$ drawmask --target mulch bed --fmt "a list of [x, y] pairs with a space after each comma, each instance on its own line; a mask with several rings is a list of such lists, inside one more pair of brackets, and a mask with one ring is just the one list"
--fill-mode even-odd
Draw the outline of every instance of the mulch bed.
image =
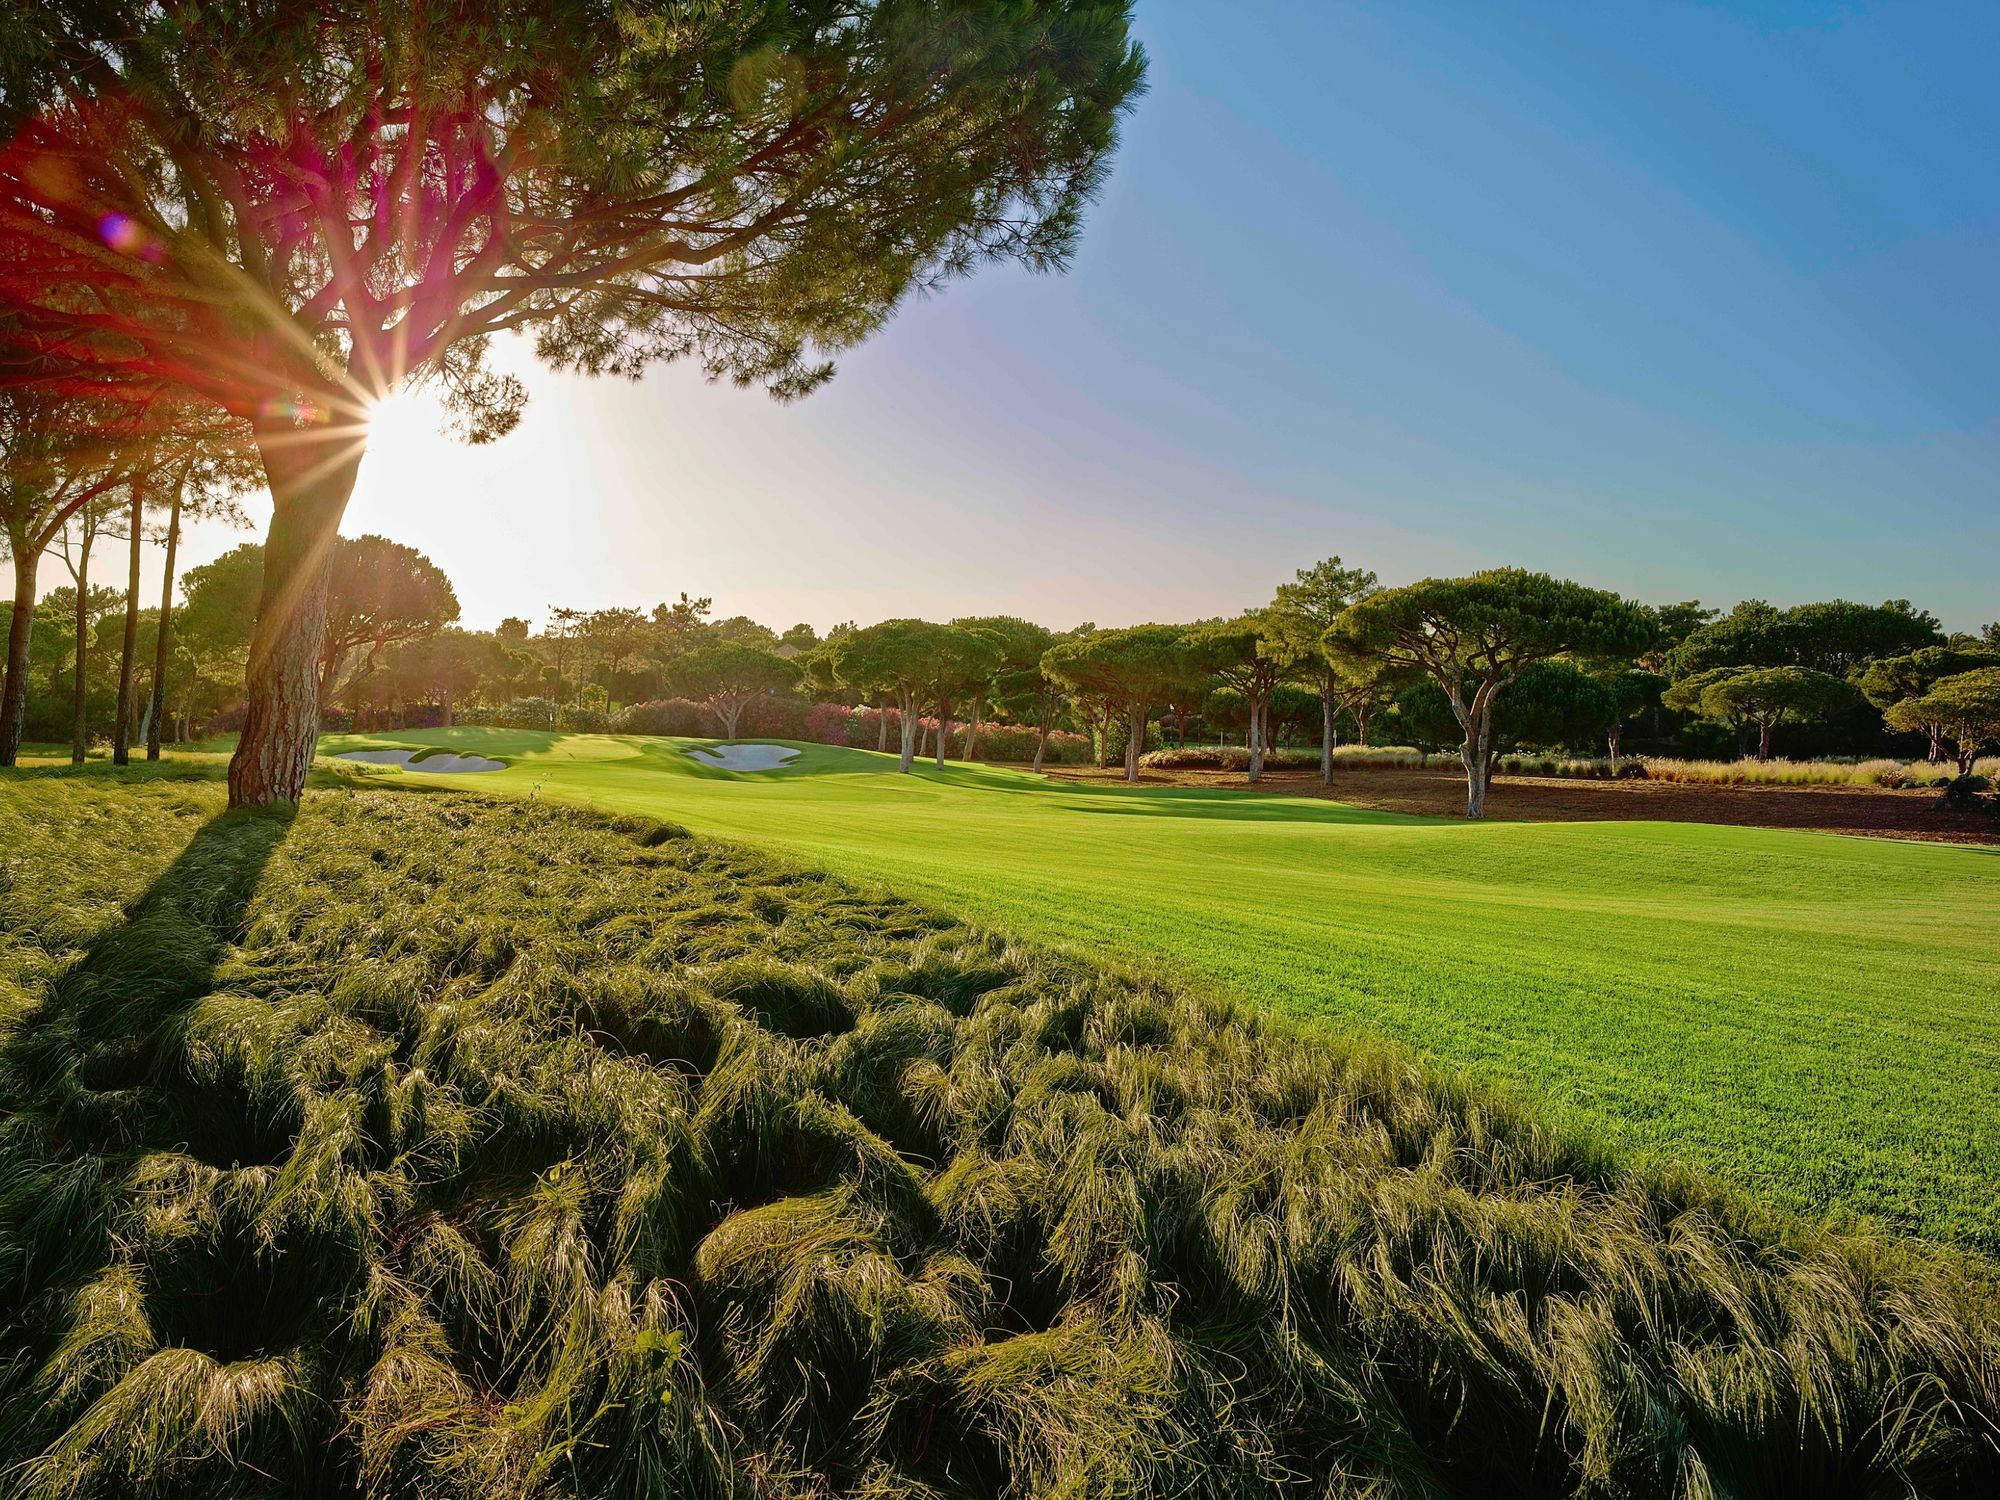
[[[2000, 818], [1979, 812], [1954, 812], [1944, 807], [1939, 791], [1839, 786], [1735, 786], [1637, 780], [1602, 780], [1500, 775], [1489, 790], [1487, 814], [1490, 819], [1521, 821], [1661, 820], [1812, 830], [1946, 842], [2000, 844]], [[1402, 813], [1458, 817], [1464, 811], [1463, 775], [1448, 765], [1424, 769], [1337, 769], [1332, 787], [1321, 786], [1316, 771], [1268, 770], [1253, 790], [1332, 799], [1352, 805]], [[1253, 791], [1242, 773], [1147, 770], [1141, 783]], [[1053, 780], [1122, 781], [1122, 772], [1063, 768], [1049, 772]]]

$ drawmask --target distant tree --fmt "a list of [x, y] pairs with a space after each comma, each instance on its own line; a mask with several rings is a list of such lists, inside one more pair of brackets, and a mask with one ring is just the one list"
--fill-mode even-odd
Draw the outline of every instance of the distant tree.
[[[1503, 754], [1522, 748], [1567, 749], [1593, 742], [1614, 710], [1612, 693], [1602, 678], [1563, 658], [1530, 663], [1494, 705], [1488, 752], [1489, 773]], [[1462, 727], [1448, 697], [1435, 678], [1426, 675], [1409, 683], [1397, 699], [1398, 718], [1405, 731], [1421, 744], [1443, 748], [1462, 739]]]
[[1608, 755], [1615, 768], [1620, 761], [1623, 731], [1626, 723], [1643, 712], [1657, 708], [1670, 683], [1665, 675], [1640, 667], [1600, 667], [1594, 674], [1606, 693], [1606, 715], [1600, 727], [1605, 738]]
[[1670, 604], [1640, 606], [1653, 625], [1652, 638], [1639, 657], [1639, 665], [1653, 673], [1664, 673], [1669, 654], [1696, 631], [1718, 619], [1721, 612], [1694, 599]]
[[1837, 600], [1780, 610], [1760, 600], [1740, 603], [1731, 614], [1695, 630], [1664, 657], [1667, 674], [1678, 680], [1718, 667], [1794, 666], [1841, 677], [1871, 660], [1908, 653], [1925, 646], [1945, 644], [1934, 617], [1913, 608], [1907, 600], [1891, 600], [1875, 607]]
[[1200, 673], [1184, 627], [1149, 624], [1097, 632], [1050, 646], [1043, 659], [1043, 670], [1072, 693], [1120, 705], [1126, 717], [1125, 780], [1136, 783], [1151, 708], [1187, 694], [1188, 686]]
[[1981, 633], [1981, 639], [1987, 644], [2000, 650], [2000, 620], [1986, 624]]
[[1024, 618], [1009, 616], [964, 617], [951, 623], [985, 638], [994, 649], [988, 676], [976, 685], [969, 702], [970, 710], [964, 754], [968, 762], [976, 757], [976, 742], [988, 705], [1000, 710], [1030, 707], [1040, 687], [1042, 657], [1055, 639], [1053, 632]]
[[162, 539], [164, 554], [160, 600], [154, 629], [152, 678], [146, 715], [146, 759], [156, 761], [160, 758], [163, 723], [167, 713], [167, 685], [173, 662], [172, 618], [179, 542], [184, 521], [193, 518], [224, 521], [236, 527], [247, 524], [233, 497], [246, 480], [242, 454], [224, 449], [219, 457], [214, 451], [192, 455], [160, 476], [168, 491], [168, 519]]
[[[12, 141], [0, 175], [0, 299], [30, 327], [53, 380], [113, 382], [134, 370], [255, 423], [274, 508], [245, 727], [232, 768], [232, 802], [296, 801], [312, 754], [326, 561], [359, 467], [367, 402], [412, 379], [435, 380], [462, 432], [483, 441], [514, 425], [524, 391], [483, 363], [494, 335], [529, 328], [545, 362], [593, 373], [633, 374], [649, 363], [691, 357], [710, 374], [796, 398], [830, 375], [824, 355], [870, 335], [905, 297], [999, 258], [1047, 268], [1065, 261], [1144, 70], [1123, 4], [1054, 0], [916, 10], [892, 0], [751, 6], [632, 0], [620, 6], [180, 6], [122, 3], [13, 7], [1, 63]], [[108, 253], [100, 225], [123, 226]]]
[[494, 632], [498, 640], [510, 648], [517, 649], [525, 645], [529, 638], [531, 631], [530, 623], [524, 618], [509, 616], [500, 621]]
[[1399, 673], [1381, 659], [1369, 656], [1356, 656], [1335, 648], [1338, 638], [1330, 633], [1321, 643], [1332, 669], [1336, 704], [1355, 723], [1357, 743], [1365, 748], [1370, 742], [1370, 726], [1375, 717], [1395, 703], [1402, 688], [1407, 685], [1407, 674]]
[[708, 616], [712, 610], [712, 600], [707, 597], [693, 598], [683, 591], [676, 602], [656, 605], [650, 614], [654, 629], [651, 646], [653, 657], [664, 665], [698, 646], [709, 629]]
[[783, 631], [778, 638], [780, 646], [789, 648], [801, 654], [809, 653], [820, 644], [820, 638], [811, 623], [800, 622]]
[[442, 709], [446, 726], [455, 725], [457, 702], [495, 673], [505, 655], [505, 647], [496, 635], [446, 628], [427, 636], [414, 638], [393, 648], [387, 655], [384, 672], [393, 696], [406, 703], [414, 701], [437, 703]]
[[317, 669], [318, 693], [329, 701], [337, 696], [343, 676], [373, 667], [386, 648], [430, 634], [459, 618], [459, 604], [448, 577], [423, 553], [375, 534], [352, 539], [336, 538], [327, 579], [322, 637]]
[[[1885, 712], [1905, 700], [1920, 699], [1942, 679], [1985, 668], [2000, 666], [2000, 651], [1964, 647], [1932, 646], [1905, 655], [1872, 662], [1856, 676], [1856, 685], [1871, 704]], [[1935, 765], [1943, 760], [1944, 726], [1932, 722], [1917, 725], [1929, 740], [1928, 760]]]
[[1349, 605], [1377, 590], [1377, 576], [1370, 570], [1346, 567], [1340, 557], [1334, 556], [1296, 573], [1294, 582], [1280, 586], [1268, 611], [1274, 633], [1286, 641], [1289, 656], [1317, 690], [1321, 705], [1321, 781], [1331, 782], [1337, 713], [1341, 705], [1342, 670], [1326, 644], [1328, 633]]
[[954, 708], [986, 691], [1001, 659], [1001, 646], [990, 635], [957, 624], [941, 626], [935, 640], [929, 696], [939, 724], [934, 763], [940, 769], [944, 769]]
[[1758, 730], [1757, 759], [1769, 760], [1772, 730], [1781, 724], [1810, 722], [1856, 703], [1860, 693], [1849, 683], [1829, 674], [1798, 667], [1719, 669], [1706, 675], [1693, 706], [1709, 717], [1748, 723]]
[[899, 715], [900, 746], [899, 772], [910, 773], [915, 754], [918, 722], [936, 673], [934, 664], [941, 649], [940, 635], [947, 627], [916, 619], [891, 619], [860, 629], [845, 637], [840, 649], [839, 670], [843, 679], [860, 693], [894, 705]]
[[1254, 784], [1262, 774], [1268, 737], [1268, 711], [1272, 690], [1293, 668], [1295, 641], [1277, 630], [1267, 612], [1250, 612], [1234, 619], [1205, 622], [1189, 629], [1186, 636], [1195, 669], [1242, 695], [1247, 713], [1247, 734], [1250, 757], [1247, 779]]
[[706, 640], [711, 641], [732, 641], [755, 646], [773, 652], [780, 643], [778, 635], [768, 627], [748, 616], [735, 615], [714, 622], [709, 626]]
[[1531, 665], [1569, 654], [1595, 658], [1634, 655], [1651, 639], [1652, 625], [1640, 608], [1606, 591], [1518, 569], [1498, 569], [1454, 579], [1430, 579], [1363, 598], [1344, 613], [1330, 638], [1335, 648], [1351, 657], [1379, 658], [1393, 669], [1427, 674], [1444, 692], [1463, 737], [1460, 754], [1467, 773], [1467, 817], [1482, 817], [1491, 772], [1494, 705]]
[[86, 404], [53, 394], [0, 385], [0, 544], [13, 563], [14, 585], [3, 681], [0, 685], [0, 767], [16, 764], [25, 720], [40, 563], [59, 542], [87, 508], [92, 540], [108, 494], [129, 482], [139, 467], [132, 449], [90, 435], [94, 420], [82, 414]]
[[1713, 667], [1673, 681], [1661, 694], [1664, 707], [1698, 718], [1711, 717], [1729, 727], [1736, 736], [1735, 753], [1740, 757], [1747, 754], [1748, 720], [1729, 704], [1704, 701], [1709, 687], [1743, 668]]
[[585, 665], [580, 676], [602, 688], [607, 707], [614, 697], [633, 694], [640, 688], [629, 669], [649, 643], [650, 628], [646, 615], [634, 607], [610, 607], [586, 611], [579, 622], [576, 637]]
[[1954, 743], [1958, 772], [1963, 776], [1971, 775], [1980, 751], [2000, 745], [2000, 667], [1990, 667], [1943, 678], [1920, 697], [1904, 700], [1891, 707], [1886, 717], [1893, 728], [1906, 731], [1936, 726]]
[[118, 507], [119, 495], [114, 491], [103, 491], [72, 513], [62, 526], [57, 542], [57, 551], [72, 581], [76, 611], [73, 623], [74, 650], [70, 730], [72, 764], [84, 764], [89, 742], [87, 717], [89, 648], [95, 617], [89, 610], [93, 595], [89, 580], [89, 565], [95, 543], [107, 520]]
[[723, 640], [700, 647], [675, 661], [670, 680], [676, 691], [705, 705], [716, 717], [726, 738], [735, 739], [741, 714], [746, 707], [773, 694], [790, 690], [801, 677], [798, 664], [752, 644]]

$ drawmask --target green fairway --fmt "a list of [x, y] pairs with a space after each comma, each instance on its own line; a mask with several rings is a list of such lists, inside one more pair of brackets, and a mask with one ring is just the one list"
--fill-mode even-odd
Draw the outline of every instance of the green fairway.
[[1283, 796], [1053, 784], [1014, 770], [964, 766], [896, 777], [892, 758], [809, 745], [788, 770], [736, 775], [695, 765], [684, 741], [463, 729], [327, 738], [322, 754], [367, 745], [446, 745], [508, 759], [505, 772], [437, 778], [393, 770], [378, 774], [517, 795], [578, 799], [789, 850], [809, 863], [920, 895], [989, 924], [1177, 967], [1293, 1018], [1382, 1030], [1572, 1112], [1621, 1141], [1722, 1169], [1785, 1202], [1864, 1211], [1934, 1236], [2000, 1248], [2000, 930], [2000, 856], [1989, 850], [1702, 825], [1465, 823], [1407, 818]]

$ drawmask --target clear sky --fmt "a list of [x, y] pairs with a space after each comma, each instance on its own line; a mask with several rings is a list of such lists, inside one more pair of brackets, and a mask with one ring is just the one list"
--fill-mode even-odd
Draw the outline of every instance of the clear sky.
[[[667, 368], [636, 384], [531, 376], [535, 402], [517, 433], [483, 451], [438, 438], [419, 400], [385, 408], [344, 532], [376, 531], [422, 548], [451, 574], [473, 626], [563, 605], [651, 604], [685, 589], [772, 624], [1008, 611], [1059, 624], [1188, 618], [1262, 603], [1291, 570], [1335, 552], [1394, 581], [1506, 563], [1545, 568], [1649, 600], [1906, 596], [1967, 628], [2000, 612], [2000, 4], [1664, 3], [1139, 0], [1152, 77], [1071, 273], [1059, 278], [993, 270], [908, 307], [821, 392], [789, 408]], [[241, 538], [204, 528], [186, 550], [198, 562]]]

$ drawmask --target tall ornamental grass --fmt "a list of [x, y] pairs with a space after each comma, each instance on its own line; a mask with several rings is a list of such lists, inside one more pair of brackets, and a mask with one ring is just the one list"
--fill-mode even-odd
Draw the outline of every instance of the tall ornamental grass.
[[654, 824], [359, 780], [313, 793], [296, 819], [223, 811], [213, 783], [35, 774], [0, 783], [0, 1493], [9, 1497], [299, 1496], [618, 1497], [1989, 1495], [2000, 1491], [2000, 1351], [1991, 1288], [1910, 1247], [1774, 1216], [1699, 1180], [1628, 1170], [1508, 1104], [1385, 1050], [1301, 1041], [1159, 980], [1016, 944], [913, 905]]
[[[1615, 762], [1607, 758], [1524, 752], [1501, 757], [1502, 774], [1587, 779], [1629, 778], [1703, 785], [1762, 786], [1877, 786], [1889, 788], [1937, 788], [1948, 784], [1958, 775], [1955, 765], [1881, 758], [1855, 761], [1825, 760], [1804, 761], [1743, 759], [1726, 761], [1629, 756]], [[1976, 763], [1975, 773], [1991, 780], [2000, 777], [2000, 758], [1985, 758]]]

